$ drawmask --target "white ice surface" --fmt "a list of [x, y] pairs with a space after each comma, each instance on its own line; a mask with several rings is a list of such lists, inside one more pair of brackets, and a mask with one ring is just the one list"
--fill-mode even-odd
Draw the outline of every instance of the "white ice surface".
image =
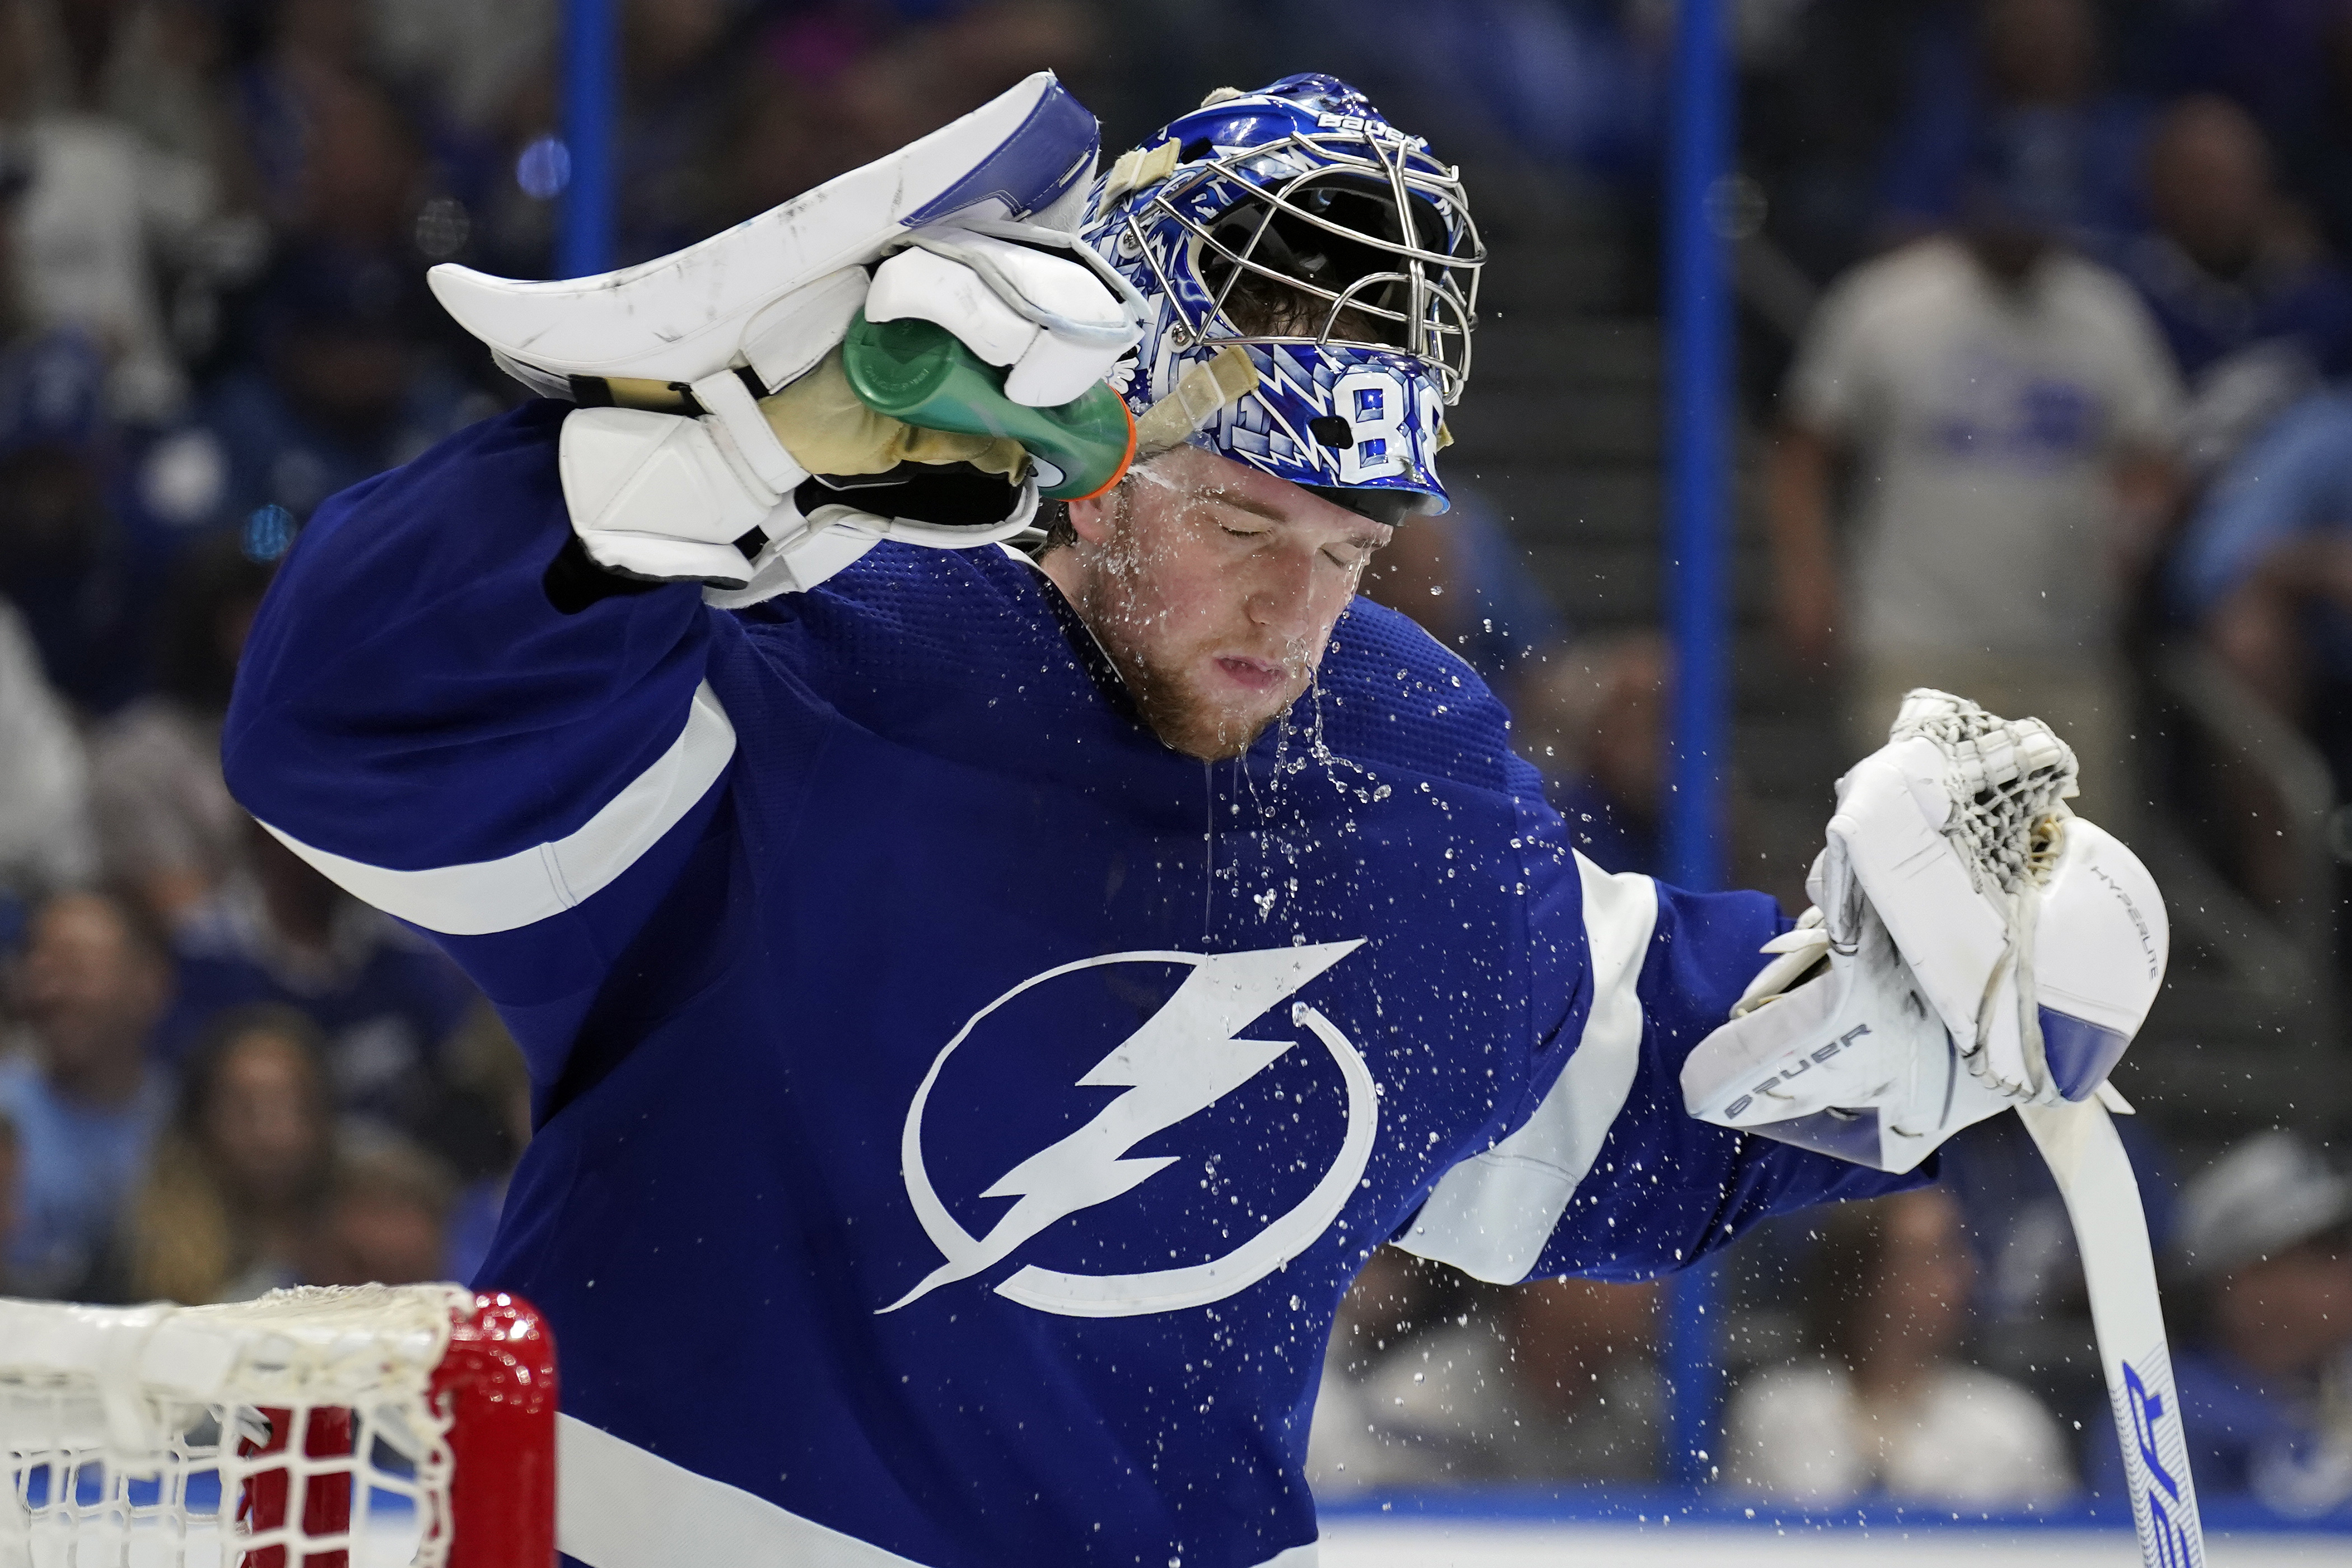
[[[2142, 1558], [2129, 1534], [2053, 1530], [2028, 1533], [1991, 1530], [1922, 1531], [1849, 1529], [1776, 1534], [1768, 1529], [1537, 1524], [1471, 1521], [1396, 1522], [1341, 1519], [1324, 1521], [1320, 1568], [1861, 1568], [1871, 1563], [1911, 1568], [2137, 1568]], [[2352, 1544], [2343, 1535], [2208, 1537], [2210, 1568], [2273, 1568], [2352, 1562]]]
[[[2063, 1531], [1848, 1529], [1774, 1533], [1769, 1528], [1650, 1527], [1483, 1521], [1395, 1521], [1342, 1518], [1324, 1521], [1320, 1568], [1857, 1568], [1884, 1564], [1921, 1568], [2136, 1568], [2141, 1560], [2133, 1539], [2120, 1532]], [[2284, 1568], [2352, 1562], [2344, 1535], [2261, 1534], [2208, 1538], [2210, 1568]], [[184, 1558], [160, 1532], [142, 1531], [134, 1538], [126, 1568], [220, 1568], [216, 1541], [208, 1524], [191, 1532]], [[416, 1539], [404, 1519], [364, 1537], [352, 1568], [402, 1568], [411, 1561]], [[33, 1568], [68, 1568], [58, 1540], [36, 1534]], [[110, 1561], [85, 1549], [81, 1565]], [[0, 1541], [0, 1560], [17, 1563]]]

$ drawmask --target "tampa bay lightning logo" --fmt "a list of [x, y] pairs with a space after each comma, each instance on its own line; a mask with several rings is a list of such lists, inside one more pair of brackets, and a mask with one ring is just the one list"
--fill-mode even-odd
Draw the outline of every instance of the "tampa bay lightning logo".
[[[1236, 1038], [1237, 1033], [1362, 945], [1360, 941], [1225, 954], [1145, 952], [1114, 953], [1056, 967], [1020, 983], [975, 1014], [936, 1057], [909, 1106], [902, 1135], [902, 1165], [912, 1209], [945, 1261], [882, 1312], [898, 1311], [939, 1288], [987, 1271], [1061, 1219], [1128, 1194], [1180, 1160], [1172, 1154], [1127, 1158], [1129, 1149], [1214, 1105], [1293, 1050], [1297, 1040]], [[990, 1020], [1025, 994], [1087, 970], [1137, 963], [1175, 966], [1189, 971], [1165, 1003], [1076, 1082], [1081, 1087], [1122, 1089], [1084, 1125], [1014, 1163], [980, 1194], [984, 1198], [1014, 1200], [980, 1237], [971, 1234], [940, 1199], [925, 1162], [925, 1111], [950, 1058]], [[1346, 1131], [1336, 1157], [1306, 1195], [1237, 1246], [1205, 1261], [1144, 1272], [1085, 1274], [1026, 1265], [995, 1288], [998, 1294], [1035, 1310], [1072, 1316], [1115, 1317], [1172, 1311], [1216, 1301], [1246, 1289], [1307, 1248], [1337, 1220], [1367, 1167], [1378, 1130], [1378, 1093], [1370, 1069], [1354, 1044], [1315, 1007], [1294, 1001], [1290, 1017], [1325, 1047], [1345, 1082]]]

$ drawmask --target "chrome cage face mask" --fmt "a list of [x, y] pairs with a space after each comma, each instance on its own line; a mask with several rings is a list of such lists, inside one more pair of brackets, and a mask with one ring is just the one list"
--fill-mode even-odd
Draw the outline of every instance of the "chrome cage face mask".
[[[1230, 343], [1353, 349], [1407, 357], [1426, 368], [1447, 405], [1457, 402], [1470, 372], [1478, 280], [1486, 258], [1457, 169], [1439, 164], [1414, 141], [1383, 126], [1375, 131], [1298, 132], [1180, 170], [1155, 193], [1122, 215], [1127, 244], [1146, 258], [1172, 310], [1182, 346]], [[1322, 321], [1312, 332], [1252, 333], [1240, 331], [1227, 310], [1244, 278], [1264, 279], [1276, 289], [1321, 306]], [[1192, 288], [1169, 276], [1150, 234], [1165, 220], [1190, 236]], [[1384, 217], [1384, 233], [1338, 220], [1333, 209]], [[1385, 330], [1380, 339], [1339, 334], [1359, 321]], [[1318, 271], [1343, 272], [1350, 260], [1363, 268], [1351, 277], [1316, 280]]]

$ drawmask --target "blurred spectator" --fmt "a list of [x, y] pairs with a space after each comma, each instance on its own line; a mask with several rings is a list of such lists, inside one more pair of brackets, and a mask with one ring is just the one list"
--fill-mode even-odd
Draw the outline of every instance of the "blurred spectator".
[[2329, 0], [2312, 59], [2316, 67], [2317, 89], [2310, 103], [2278, 133], [2287, 184], [2307, 203], [2327, 245], [2339, 256], [2352, 256], [2352, 6], [2342, 0]]
[[46, 680], [39, 656], [12, 604], [0, 598], [0, 894], [42, 891], [88, 879], [98, 861], [85, 797], [89, 773], [81, 741], [64, 708]]
[[400, 249], [415, 199], [421, 153], [412, 122], [371, 73], [371, 30], [362, 0], [264, 0], [247, 14], [248, 34], [238, 87], [241, 110], [264, 205], [278, 233], [300, 241], [381, 254]]
[[[2352, 1508], [2352, 1180], [2335, 1173], [2296, 1135], [2273, 1130], [2234, 1147], [2182, 1194], [2177, 1249], [2181, 1282], [2192, 1289], [2204, 1331], [2176, 1352], [2174, 1366], [2192, 1471], [2205, 1495], [2251, 1491], [2278, 1512], [2305, 1519]], [[2121, 1458], [2114, 1442], [2095, 1445], [2094, 1474], [2107, 1495], [2122, 1495]]]
[[[2179, 382], [2145, 309], [2120, 278], [2058, 247], [2024, 171], [1997, 163], [1979, 171], [1962, 234], [1924, 240], [1858, 268], [1838, 285], [1812, 321], [1786, 391], [1787, 418], [1767, 479], [1781, 631], [1797, 658], [1818, 664], [1843, 640], [1851, 645], [1849, 743], [1867, 752], [1881, 744], [1904, 691], [1923, 684], [1955, 690], [2000, 713], [2047, 719], [2084, 761], [2085, 813], [2121, 825], [2133, 798], [2123, 754], [2128, 690], [2117, 660], [2119, 580], [2145, 557], [2171, 506], [2171, 467], [2163, 454], [2179, 407]], [[1831, 519], [1838, 463], [1851, 459], [1857, 528], [1852, 579], [1841, 586]]]
[[543, 69], [554, 46], [559, 8], [553, 0], [505, 0], [492, 7], [467, 0], [373, 0], [371, 18], [376, 57], [409, 96], [431, 95], [448, 118], [473, 129], [497, 124], [535, 72]]
[[438, 1077], [442, 1050], [478, 994], [446, 955], [388, 917], [348, 896], [257, 826], [248, 828], [244, 865], [213, 897], [192, 910], [174, 937], [181, 967], [181, 999], [163, 1041], [167, 1055], [183, 1048], [213, 1014], [226, 1007], [271, 1002], [299, 1011], [323, 1033], [320, 1049], [336, 1109], [424, 1136], [440, 1105]]
[[2157, 226], [2120, 249], [2118, 262], [2147, 300], [2192, 390], [2180, 442], [2180, 456], [2199, 474], [2215, 470], [2276, 415], [2328, 376], [2352, 370], [2352, 278], [2319, 255], [2302, 225], [2292, 220], [2273, 184], [2269, 148], [2251, 116], [2228, 100], [2206, 96], [2186, 99], [2168, 110], [2152, 139], [2148, 155], [2148, 193]]
[[434, 1282], [448, 1277], [446, 1230], [455, 1188], [447, 1171], [428, 1153], [402, 1139], [370, 1139], [362, 1146], [347, 1148], [336, 1163], [320, 1219], [306, 1254], [303, 1282], [313, 1285], [405, 1284]]
[[[742, 78], [743, 14], [726, 0], [626, 0], [621, 7], [624, 73], [619, 147], [618, 255], [628, 261], [667, 253], [711, 232], [715, 193], [712, 183], [726, 170], [726, 144], [720, 129], [732, 86]], [[921, 103], [918, 83], [903, 78], [893, 82], [892, 103]]]
[[[2313, 397], [2281, 416], [2216, 479], [2182, 532], [2173, 561], [2172, 597], [2183, 617], [2258, 700], [2310, 737], [2326, 762], [2340, 796], [2352, 782], [2352, 394], [2337, 391]], [[2231, 871], [2238, 885], [2273, 903], [2294, 898], [2305, 872], [2278, 827], [2279, 803], [2256, 777], [2237, 783], [2223, 826], [2231, 834]]]
[[1989, 156], [2012, 169], [2034, 208], [2068, 237], [2085, 243], [2136, 231], [2142, 225], [2141, 149], [2149, 118], [2145, 104], [2103, 85], [2100, 20], [2092, 0], [1980, 0], [1973, 38], [1927, 53], [1911, 112], [1890, 151], [1885, 184], [1886, 223], [1898, 239], [1948, 223], [1966, 210], [1971, 167]]
[[94, 893], [68, 893], [53, 898], [34, 916], [19, 983], [27, 1048], [0, 1059], [0, 1110], [16, 1126], [22, 1162], [18, 1218], [8, 1269], [13, 1288], [30, 1296], [70, 1297], [85, 1292], [169, 1106], [170, 1090], [151, 1060], [148, 1039], [170, 998], [171, 973], [162, 945], [125, 903]]
[[239, 655], [272, 571], [249, 558], [237, 537], [215, 537], [191, 551], [178, 564], [157, 626], [156, 689], [107, 720], [93, 741], [91, 805], [108, 879], [136, 891], [161, 920], [173, 924], [219, 887], [240, 859], [249, 820], [228, 795], [220, 766], [220, 737]]
[[[1352, 1292], [1318, 1394], [1309, 1467], [1318, 1493], [1330, 1494], [1377, 1486], [1474, 1481], [1586, 1479], [1647, 1481], [1655, 1476], [1662, 1395], [1654, 1360], [1657, 1287], [1568, 1279], [1542, 1281], [1463, 1300], [1452, 1316], [1416, 1311], [1414, 1291], [1379, 1296], [1381, 1270], [1366, 1277], [1381, 1308]], [[1351, 1358], [1363, 1375], [1349, 1375]]]
[[2311, 733], [2326, 755], [2341, 793], [2352, 781], [2352, 393], [2333, 392], [2307, 400], [2280, 417], [2218, 478], [2183, 531], [2175, 553], [2171, 588], [2176, 605], [2222, 659], [2274, 710]]
[[216, 205], [217, 193], [204, 163], [163, 151], [105, 111], [105, 72], [113, 57], [117, 23], [130, 7], [114, 0], [78, 0], [52, 8], [5, 0], [16, 14], [16, 47], [37, 49], [53, 64], [21, 136], [32, 171], [32, 187], [13, 218], [26, 304], [37, 321], [48, 325], [76, 324], [95, 335], [108, 356], [110, 402], [117, 416], [136, 422], [158, 422], [175, 414], [187, 396], [186, 377], [172, 349], [163, 317], [163, 260], [171, 253], [190, 251]]
[[1738, 1489], [1817, 1505], [1837, 1505], [1878, 1490], [1897, 1499], [1999, 1509], [2050, 1501], [2072, 1492], [2072, 1468], [2058, 1425], [2026, 1389], [1957, 1359], [1967, 1328], [1972, 1269], [1954, 1198], [1930, 1187], [1865, 1204], [1838, 1205], [1822, 1215], [1821, 1242], [1802, 1305], [1818, 1363], [1758, 1373], [1739, 1388], [1727, 1414], [1727, 1481]]
[[1475, 1317], [1485, 1328], [1477, 1288], [1452, 1270], [1385, 1246], [1374, 1250], [1340, 1302], [1325, 1352], [1309, 1436], [1307, 1468], [1310, 1482], [1318, 1494], [1335, 1494], [1388, 1485], [1407, 1484], [1444, 1474], [1444, 1458], [1433, 1462], [1404, 1439], [1381, 1433], [1369, 1383], [1393, 1358], [1406, 1354], [1442, 1320], [1465, 1326]]
[[[752, 16], [757, 31], [737, 37], [715, 0], [637, 0], [631, 7], [631, 98], [659, 158], [644, 159], [623, 204], [634, 231], [625, 237], [624, 254], [634, 260], [758, 213], [889, 152], [988, 100], [1038, 68], [1055, 68], [1080, 100], [1100, 112], [1097, 58], [1108, 32], [1102, 9], [1062, 0], [991, 0], [940, 8], [830, 5], [793, 8], [769, 18]], [[677, 165], [688, 149], [702, 152], [709, 184], [698, 193], [677, 177]], [[727, 107], [721, 118], [704, 114], [711, 101]], [[698, 212], [680, 204], [688, 195], [700, 197]]]
[[157, 1149], [123, 1237], [115, 1295], [132, 1301], [163, 1299], [191, 1304], [246, 1299], [296, 1281], [313, 1238], [335, 1157], [333, 1125], [316, 1028], [289, 1008], [255, 1007], [223, 1014], [186, 1065], [176, 1111]]
[[[1989, 1330], [1988, 1355], [1999, 1354], [2005, 1371], [2045, 1358], [2012, 1354], [2021, 1343], [2049, 1331], [2071, 1334], [2088, 1312], [2076, 1239], [2054, 1179], [2019, 1118], [1998, 1117], [1966, 1130], [1941, 1149], [1943, 1185], [1960, 1203], [1972, 1251], [1981, 1265], [1972, 1301], [1976, 1316]], [[2146, 1115], [2117, 1119], [2115, 1124], [2134, 1172], [2148, 1231], [2159, 1249], [2173, 1232], [2176, 1187], [2173, 1152]], [[2096, 1366], [2083, 1366], [2076, 1373], [2096, 1383]], [[2105, 1405], [2103, 1384], [2091, 1395]]]
[[1672, 651], [1662, 634], [1648, 629], [1590, 637], [1549, 654], [1523, 683], [1523, 704], [1514, 706], [1514, 732], [1518, 748], [1547, 779], [1549, 797], [1569, 827], [1572, 845], [1608, 871], [1654, 872], [1659, 866], [1659, 816], [1664, 794], [1667, 706], [1672, 671]]
[[297, 524], [326, 496], [404, 461], [491, 406], [440, 360], [436, 341], [446, 326], [422, 288], [425, 267], [462, 248], [471, 220], [461, 205], [434, 206], [436, 176], [420, 124], [372, 73], [375, 29], [362, 0], [281, 0], [260, 10], [266, 24], [241, 79], [241, 96], [263, 201], [279, 233], [277, 257], [238, 316], [230, 368], [207, 389], [204, 421], [226, 454], [227, 512], [248, 521], [257, 556], [282, 550]]
[[250, 283], [267, 261], [272, 236], [260, 212], [259, 188], [240, 121], [233, 31], [251, 7], [210, 0], [51, 0], [54, 5], [92, 17], [78, 25], [104, 33], [87, 46], [105, 58], [100, 91], [104, 115], [168, 158], [167, 166], [197, 169], [210, 195], [209, 214], [200, 225], [158, 247], [165, 293], [161, 304], [172, 349], [185, 368], [199, 377], [223, 341], [226, 300]]
[[[1606, 183], [1637, 200], [1647, 200], [1664, 120], [1665, 46], [1672, 20], [1663, 5], [1618, 0], [1565, 0], [1536, 6], [1511, 0], [1458, 0], [1438, 6], [1404, 0], [1292, 0], [1291, 5], [1247, 15], [1247, 25], [1268, 27], [1281, 59], [1308, 59], [1358, 86], [1400, 121], [1433, 135], [1457, 156], [1489, 163], [1501, 156], [1537, 162], [1572, 184]], [[1743, 45], [1749, 43], [1759, 5], [1738, 6]]]
[[1516, 714], [1522, 689], [1541, 658], [1566, 642], [1568, 626], [1538, 582], [1511, 535], [1468, 486], [1457, 486], [1453, 508], [1444, 513], [1414, 519], [1383, 547], [1365, 578], [1364, 595], [1402, 611], [1468, 663]]
[[283, 552], [291, 531], [325, 497], [407, 460], [491, 406], [433, 359], [426, 342], [420, 269], [405, 255], [376, 255], [314, 246], [290, 251], [272, 272], [257, 304], [258, 361], [226, 374], [208, 393], [205, 418], [226, 454], [229, 511], [249, 517], [248, 538], [257, 555]]
[[138, 674], [138, 625], [129, 589], [132, 563], [111, 501], [116, 439], [104, 410], [104, 361], [91, 334], [75, 326], [41, 326], [23, 304], [10, 213], [23, 186], [0, 155], [0, 590], [22, 614], [52, 687], [86, 707], [103, 709], [126, 697]]
[[[478, 1004], [448, 1049], [451, 1088], [493, 1115], [496, 1160], [489, 1171], [464, 1185], [448, 1213], [446, 1279], [469, 1282], [489, 1252], [513, 1171], [532, 1133], [531, 1084], [521, 1051], [486, 1000]], [[461, 1117], [444, 1116], [442, 1148], [459, 1141], [449, 1137]], [[465, 1156], [480, 1149], [451, 1150], [463, 1171]]]
[[[1911, 110], [1922, 63], [1939, 62], [1956, 50], [1951, 6], [1941, 0], [1801, 0], [1786, 6], [1764, 48], [1748, 50], [1740, 89], [1739, 161], [1769, 195], [1767, 231], [1811, 281], [1832, 278], [1866, 253], [1881, 222], [1890, 133]], [[1740, 6], [1743, 22], [1755, 5]]]
[[2156, 6], [2110, 1], [2110, 10], [2138, 10], [2145, 26], [2161, 17], [2161, 24], [2147, 29], [2161, 36], [2163, 82], [2168, 89], [2216, 92], [2245, 107], [2284, 145], [2290, 145], [2296, 128], [2305, 125], [2326, 93], [2328, 39], [2347, 15], [2343, 0], [2176, 0]]
[[1566, 819], [1574, 846], [1610, 871], [1654, 869], [1664, 753], [1664, 704], [1670, 658], [1664, 638], [1646, 631], [1569, 641], [1569, 628], [1533, 574], [1519, 546], [1475, 494], [1457, 492], [1455, 506], [1446, 513], [1414, 520], [1383, 548], [1365, 581], [1364, 595], [1406, 614], [1474, 668], [1512, 713], [1515, 747], [1545, 776], [1551, 801]]
[[14, 1122], [5, 1111], [0, 1111], [0, 1296], [19, 1297], [25, 1294], [13, 1282], [9, 1262], [15, 1235], [19, 1223], [22, 1154], [20, 1139]]
[[[232, 280], [259, 260], [268, 242], [266, 229], [253, 214], [254, 181], [237, 120], [234, 26], [250, 9], [213, 0], [111, 0], [110, 45], [103, 68], [102, 100], [108, 115], [137, 131], [149, 143], [194, 161], [205, 168], [225, 212], [202, 239], [208, 259], [226, 265]], [[173, 338], [181, 339], [184, 324], [176, 319], [188, 300], [173, 299]]]

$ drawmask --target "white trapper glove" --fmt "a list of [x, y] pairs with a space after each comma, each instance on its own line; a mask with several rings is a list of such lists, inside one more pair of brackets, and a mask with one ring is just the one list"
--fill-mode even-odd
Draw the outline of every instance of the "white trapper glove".
[[1891, 1171], [1909, 1170], [1953, 1131], [2016, 1103], [2084, 1100], [2096, 1092], [2121, 1108], [2105, 1078], [2141, 1024], [2160, 986], [2168, 948], [2163, 902], [2151, 877], [2125, 845], [2062, 805], [2074, 791], [2074, 756], [2038, 720], [2005, 723], [1961, 700], [1923, 689], [1908, 696], [1889, 743], [1841, 779], [1826, 846], [1807, 881], [1816, 908], [1765, 952], [1775, 954], [1723, 1025], [1692, 1051], [1681, 1077], [1691, 1114]]
[[[940, 548], [966, 548], [1004, 541], [1029, 526], [1037, 507], [1037, 482], [1013, 444], [920, 432], [826, 396], [815, 406], [794, 397], [803, 379], [755, 399], [740, 369], [726, 369], [657, 394], [701, 410], [698, 416], [617, 407], [579, 409], [564, 422], [562, 438], [563, 484], [575, 531], [594, 562], [634, 577], [704, 582], [712, 603], [730, 609], [812, 586], [845, 568], [886, 536]], [[994, 223], [987, 233], [949, 226], [914, 231], [908, 247], [883, 262], [861, 297], [870, 320], [919, 317], [947, 328], [987, 362], [1009, 366], [1006, 395], [1034, 405], [1059, 406], [1099, 381], [1139, 333], [1143, 307], [1125, 280], [1007, 237], [1067, 244], [1068, 237]], [[888, 491], [802, 491], [814, 464], [830, 476], [885, 474], [900, 461], [967, 462], [984, 453], [1009, 481], [995, 517], [950, 525], [900, 518], [858, 504]], [[858, 286], [830, 282], [803, 307], [802, 340], [832, 350], [857, 307], [840, 308]], [[866, 445], [848, 451], [839, 437], [845, 421], [865, 431]], [[801, 375], [839, 374], [834, 358]]]
[[[1140, 333], [1144, 306], [1130, 286], [1061, 227], [1081, 218], [1096, 153], [1094, 120], [1042, 72], [969, 116], [758, 217], [672, 255], [595, 279], [520, 284], [445, 265], [429, 275], [437, 298], [533, 391], [583, 403], [562, 426], [560, 467], [573, 531], [596, 565], [633, 578], [705, 583], [711, 602], [733, 608], [824, 581], [886, 536], [943, 548], [968, 548], [1009, 539], [1032, 522], [1038, 488], [1016, 443], [911, 431], [833, 396], [792, 400], [805, 380], [824, 371], [858, 310], [931, 320], [1009, 372], [1007, 395], [1041, 406], [1069, 402], [1103, 376]], [[826, 484], [885, 475], [902, 462], [970, 466], [943, 502], [940, 485]], [[926, 513], [895, 516], [894, 500]]]
[[[582, 408], [566, 416], [560, 437], [560, 469], [572, 529], [592, 560], [606, 570], [641, 580], [702, 582], [708, 603], [732, 609], [814, 585], [846, 567], [884, 537], [940, 548], [967, 548], [1004, 539], [1028, 526], [1037, 507], [1037, 485], [1017, 442], [919, 429], [875, 413], [857, 400], [834, 353], [781, 393], [755, 402], [736, 376], [724, 372], [683, 389], [705, 413], [698, 416], [622, 407]], [[965, 464], [959, 515], [951, 521], [899, 517], [887, 510], [901, 488], [887, 481], [857, 486], [845, 480], [888, 475], [907, 464]]]
[[461, 326], [489, 346], [504, 368], [544, 396], [571, 397], [579, 383], [621, 378], [674, 387], [740, 366], [758, 377], [758, 392], [775, 392], [819, 362], [866, 296], [868, 267], [907, 243], [910, 233], [939, 225], [982, 226], [1009, 220], [1058, 232], [1082, 222], [1098, 146], [1096, 121], [1048, 73], [1041, 70], [982, 107], [895, 152], [675, 253], [596, 277], [539, 282], [498, 279], [450, 263], [433, 268], [427, 279], [437, 299]]

